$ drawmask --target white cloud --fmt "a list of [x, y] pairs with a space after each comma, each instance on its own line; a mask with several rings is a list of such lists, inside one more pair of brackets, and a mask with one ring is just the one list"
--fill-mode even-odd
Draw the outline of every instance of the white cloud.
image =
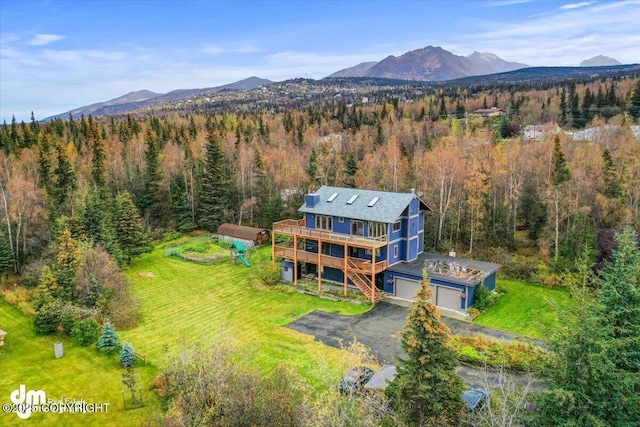
[[240, 45], [233, 47], [224, 48], [218, 45], [208, 44], [203, 47], [202, 50], [203, 52], [208, 54], [215, 55], [231, 53], [254, 53], [259, 51], [259, 49], [253, 45], [247, 44]]
[[36, 34], [33, 38], [27, 41], [27, 44], [34, 46], [42, 46], [61, 40], [65, 38], [65, 36], [53, 34]]
[[563, 10], [567, 10], [576, 9], [588, 6], [596, 2], [594, 1], [587, 1], [585, 2], [575, 3], [563, 5], [564, 6], [559, 7], [559, 9]]

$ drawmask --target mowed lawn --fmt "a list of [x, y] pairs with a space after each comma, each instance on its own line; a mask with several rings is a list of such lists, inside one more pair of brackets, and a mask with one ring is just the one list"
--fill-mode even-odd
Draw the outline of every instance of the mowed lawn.
[[514, 280], [499, 279], [497, 284], [498, 288], [504, 290], [505, 294], [492, 306], [475, 320], [475, 323], [532, 338], [543, 339], [548, 336], [550, 332], [560, 327], [559, 311], [566, 310], [574, 304], [567, 291], [562, 289], [551, 289]]
[[[148, 389], [157, 370], [153, 365], [136, 368], [137, 377], [141, 379], [144, 386], [143, 397], [147, 403], [146, 407], [130, 410], [123, 410], [121, 375], [117, 355], [109, 357], [98, 352], [95, 346], [81, 347], [76, 345], [69, 338], [56, 336], [37, 336], [32, 326], [32, 318], [24, 314], [0, 298], [0, 328], [6, 331], [5, 345], [0, 348], [0, 404], [10, 403], [10, 393], [24, 383], [27, 390], [43, 390], [49, 399], [59, 400], [64, 398], [82, 400], [92, 403], [109, 403], [108, 413], [66, 414], [54, 414], [34, 413], [26, 420], [19, 419], [16, 414], [0, 412], [0, 426], [38, 425], [59, 426], [91, 426], [140, 425], [152, 412], [160, 410], [160, 400]], [[64, 356], [58, 360], [54, 356], [54, 342], [63, 342]]]
[[287, 293], [269, 289], [256, 289], [251, 279], [259, 269], [270, 263], [270, 247], [265, 247], [250, 256], [251, 267], [227, 262], [215, 265], [202, 265], [164, 257], [161, 248], [136, 260], [128, 272], [135, 294], [140, 297], [142, 306], [142, 320], [136, 328], [122, 333], [138, 352], [157, 363], [164, 362], [163, 350], [166, 346], [171, 354], [175, 354], [185, 341], [210, 342], [223, 341], [237, 352], [238, 361], [267, 372], [280, 363], [295, 368], [313, 385], [318, 387], [337, 380], [352, 361], [347, 353], [313, 341], [313, 337], [285, 328], [286, 324], [314, 310], [356, 315], [368, 310], [369, 306], [344, 302], [337, 302], [295, 292]]

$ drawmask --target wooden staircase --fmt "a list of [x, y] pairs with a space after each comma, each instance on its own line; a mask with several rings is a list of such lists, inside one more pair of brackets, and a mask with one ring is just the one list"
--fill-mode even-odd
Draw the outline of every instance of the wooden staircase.
[[[349, 258], [347, 260], [347, 276], [352, 282], [371, 302], [374, 284], [372, 284], [371, 280], [367, 275], [362, 273], [359, 267]], [[385, 294], [381, 291], [376, 289], [375, 294], [373, 301], [375, 303], [380, 301], [384, 298]]]

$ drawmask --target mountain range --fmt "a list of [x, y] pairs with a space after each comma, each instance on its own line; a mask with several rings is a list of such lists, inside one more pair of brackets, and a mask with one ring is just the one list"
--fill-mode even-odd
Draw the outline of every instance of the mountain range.
[[49, 117], [44, 120], [65, 119], [70, 115], [77, 119], [82, 115], [86, 116], [91, 115], [95, 116], [120, 114], [144, 108], [176, 101], [184, 100], [189, 98], [219, 92], [225, 90], [239, 90], [244, 91], [254, 89], [261, 86], [273, 83], [271, 80], [263, 79], [254, 76], [236, 82], [215, 87], [196, 89], [177, 89], [164, 94], [145, 90], [131, 92], [123, 96], [104, 102], [97, 103], [82, 107], [77, 108], [64, 113]]
[[[531, 68], [525, 64], [506, 61], [494, 54], [475, 52], [466, 56], [456, 55], [440, 47], [428, 46], [424, 48], [411, 51], [397, 57], [392, 55], [378, 62], [366, 62], [333, 73], [326, 79], [341, 78], [366, 78], [421, 82], [441, 82], [454, 80], [460, 83], [470, 83], [469, 79], [480, 78], [486, 79], [485, 83], [528, 80], [544, 80], [583, 75], [587, 70], [581, 70], [576, 67], [539, 67]], [[87, 116], [117, 115], [172, 102], [181, 101], [226, 90], [249, 91], [275, 82], [257, 77], [250, 77], [239, 81], [221, 86], [196, 89], [177, 89], [164, 94], [145, 90], [136, 91], [108, 101], [77, 108], [70, 111], [49, 117], [45, 120], [60, 118]], [[581, 62], [580, 67], [594, 67], [622, 65], [614, 59], [600, 55]], [[604, 72], [615, 72], [612, 68]]]
[[454, 54], [440, 47], [428, 46], [421, 49], [414, 50], [397, 57], [392, 55], [378, 62], [367, 62], [336, 72], [328, 77], [362, 77], [385, 78], [419, 81], [443, 81], [472, 76], [506, 72], [528, 67], [528, 65], [515, 62], [508, 62], [491, 53], [485, 53], [475, 52], [465, 57]]

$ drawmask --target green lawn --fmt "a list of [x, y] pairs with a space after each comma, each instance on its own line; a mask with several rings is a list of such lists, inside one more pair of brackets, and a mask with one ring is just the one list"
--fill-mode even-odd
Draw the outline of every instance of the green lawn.
[[[284, 325], [313, 310], [322, 310], [347, 314], [362, 314], [369, 306], [326, 300], [307, 295], [255, 289], [249, 282], [251, 274], [270, 258], [270, 247], [253, 253], [250, 259], [252, 267], [227, 263], [207, 266], [164, 257], [162, 248], [158, 246], [155, 251], [136, 260], [128, 272], [135, 293], [141, 300], [142, 320], [135, 329], [119, 332], [121, 341], [129, 341], [137, 352], [147, 357], [147, 365], [137, 369], [145, 389], [147, 407], [126, 411], [122, 409], [121, 371], [118, 367], [117, 356], [107, 357], [97, 352], [94, 347], [79, 347], [66, 337], [35, 335], [30, 318], [0, 298], [0, 328], [7, 331], [6, 345], [0, 350], [0, 403], [10, 403], [9, 394], [21, 384], [25, 384], [27, 389], [43, 389], [49, 398], [81, 398], [94, 403], [107, 402], [111, 404], [108, 414], [32, 414], [30, 421], [46, 425], [138, 425], [153, 413], [160, 410], [160, 401], [149, 388], [165, 359], [164, 348], [174, 354], [186, 340], [201, 341], [223, 341], [237, 350], [238, 362], [268, 371], [277, 364], [282, 363], [295, 368], [316, 387], [321, 388], [326, 384], [333, 384], [355, 360], [353, 355], [313, 341], [313, 337], [288, 329]], [[0, 414], [0, 425], [20, 425], [25, 422], [13, 414]], [[59, 360], [54, 358], [54, 344], [57, 340], [64, 343], [65, 356]]]
[[557, 312], [571, 307], [573, 303], [567, 291], [560, 289], [551, 289], [514, 280], [498, 280], [498, 288], [504, 290], [505, 294], [491, 307], [474, 321], [475, 323], [532, 338], [543, 339], [552, 331], [562, 326]]
[[[0, 426], [17, 426], [37, 423], [41, 425], [63, 426], [83, 426], [138, 425], [160, 408], [160, 402], [151, 391], [145, 390], [143, 396], [147, 402], [147, 407], [123, 411], [120, 373], [117, 356], [109, 357], [98, 353], [94, 346], [84, 347], [76, 346], [73, 341], [65, 337], [51, 336], [42, 337], [35, 334], [30, 318], [0, 298], [0, 328], [8, 332], [4, 346], [0, 348], [0, 403], [10, 403], [10, 392], [24, 384], [29, 389], [46, 391], [47, 398], [58, 400], [63, 398], [83, 400], [93, 403], [109, 403], [108, 413], [98, 414], [51, 414], [35, 413], [27, 420], [21, 420], [14, 414], [0, 413]], [[151, 364], [136, 369], [144, 385], [148, 387], [158, 370]], [[59, 359], [54, 358], [54, 344], [58, 341], [62, 341], [65, 355]]]
[[137, 328], [121, 333], [138, 352], [155, 361], [162, 361], [163, 346], [168, 346], [170, 351], [176, 351], [184, 340], [225, 340], [239, 350], [239, 361], [268, 370], [277, 364], [284, 363], [297, 369], [314, 385], [321, 385], [327, 377], [327, 369], [333, 371], [332, 375], [340, 375], [350, 362], [344, 352], [313, 341], [313, 337], [288, 329], [284, 325], [314, 310], [321, 310], [346, 314], [360, 314], [368, 310], [368, 306], [342, 302], [336, 302], [298, 293], [285, 293], [268, 289], [258, 290], [251, 285], [250, 278], [262, 262], [270, 262], [270, 247], [252, 253], [250, 260], [252, 267], [227, 263], [206, 266], [163, 257], [163, 250], [158, 248], [154, 252], [135, 261], [128, 274], [135, 291], [142, 301], [142, 320]]

